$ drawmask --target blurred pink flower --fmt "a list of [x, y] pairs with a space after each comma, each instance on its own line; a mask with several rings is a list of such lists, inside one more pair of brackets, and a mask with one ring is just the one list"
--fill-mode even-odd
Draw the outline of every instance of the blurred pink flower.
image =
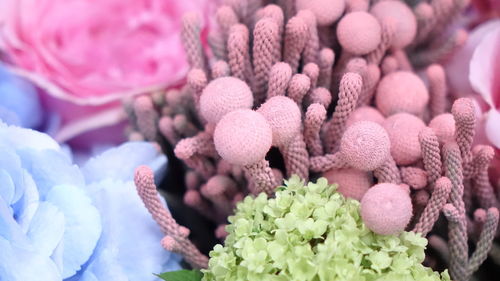
[[447, 71], [448, 77], [452, 91], [455, 96], [470, 96], [475, 98], [483, 113], [480, 113], [475, 140], [476, 143], [485, 143], [493, 145], [496, 149], [496, 154], [492, 164], [492, 174], [495, 180], [500, 178], [500, 19], [491, 20], [480, 25], [472, 31], [467, 43], [462, 50], [457, 53], [447, 65]]
[[55, 136], [58, 141], [65, 141], [88, 131], [117, 123], [125, 117], [119, 101], [125, 97], [179, 84], [186, 73], [188, 66], [180, 39], [181, 19], [182, 14], [188, 11], [199, 11], [207, 24], [209, 15], [214, 13], [216, 0], [102, 0], [98, 1], [82, 0], [2, 0], [0, 4], [0, 48], [6, 52], [12, 67], [15, 72], [31, 80], [48, 93], [49, 97], [44, 100], [49, 109], [58, 112], [62, 119], [62, 126]]

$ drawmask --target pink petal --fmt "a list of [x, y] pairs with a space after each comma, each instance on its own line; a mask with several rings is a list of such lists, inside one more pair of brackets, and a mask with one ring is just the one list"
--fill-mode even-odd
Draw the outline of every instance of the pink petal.
[[500, 95], [500, 92], [495, 92], [498, 90], [495, 81], [500, 75], [500, 20], [497, 20], [492, 23], [487, 33], [476, 48], [470, 62], [470, 68], [469, 79], [474, 90], [481, 95], [486, 102], [493, 108], [496, 108], [495, 103], [496, 97], [493, 95]]
[[455, 53], [446, 66], [447, 77], [453, 94], [460, 97], [473, 93], [473, 90], [469, 81], [469, 64], [472, 56], [477, 46], [483, 39], [484, 35], [497, 28], [500, 24], [500, 20], [492, 20], [481, 25], [472, 32], [470, 34], [464, 47]]
[[488, 112], [487, 121], [486, 119], [485, 129], [488, 140], [497, 148], [500, 148], [500, 112], [494, 109], [493, 109]]

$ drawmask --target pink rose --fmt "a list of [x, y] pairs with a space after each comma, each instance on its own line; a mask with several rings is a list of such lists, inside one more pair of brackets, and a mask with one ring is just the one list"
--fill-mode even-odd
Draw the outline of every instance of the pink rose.
[[117, 123], [125, 118], [120, 102], [124, 97], [173, 86], [180, 83], [186, 73], [188, 66], [180, 39], [181, 19], [182, 14], [188, 11], [197, 11], [205, 17], [204, 22], [208, 23], [208, 16], [214, 13], [216, 0], [98, 0], [1, 0], [0, 5], [0, 48], [6, 52], [15, 72], [31, 80], [46, 91], [49, 97], [44, 100], [50, 110], [56, 111], [61, 116], [62, 126], [55, 136], [58, 141], [66, 141], [84, 132]]

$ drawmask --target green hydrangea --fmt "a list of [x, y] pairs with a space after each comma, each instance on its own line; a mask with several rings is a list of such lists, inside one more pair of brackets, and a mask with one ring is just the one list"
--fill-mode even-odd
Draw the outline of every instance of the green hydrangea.
[[224, 246], [218, 245], [211, 251], [208, 269], [203, 271], [205, 281], [218, 280], [280, 281], [295, 280], [299, 281], [346, 280], [360, 281], [367, 280], [417, 280], [421, 281], [442, 280], [451, 280], [446, 271], [440, 274], [422, 265], [427, 240], [414, 232], [404, 232], [397, 236], [381, 236], [370, 231], [361, 220], [358, 201], [344, 198], [336, 189], [336, 185], [329, 185], [323, 177], [315, 183], [304, 184], [298, 177], [293, 177], [282, 186], [277, 188], [275, 198], [270, 199], [263, 193], [255, 198], [248, 196], [237, 206], [236, 215], [229, 217], [230, 225], [226, 226], [229, 233]]

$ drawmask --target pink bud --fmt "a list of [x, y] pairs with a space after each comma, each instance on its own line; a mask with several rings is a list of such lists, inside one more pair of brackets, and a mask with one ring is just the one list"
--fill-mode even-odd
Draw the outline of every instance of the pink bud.
[[409, 45], [414, 39], [416, 35], [417, 27], [416, 19], [411, 9], [402, 1], [380, 1], [371, 7], [370, 13], [372, 14], [381, 22], [390, 18], [391, 20], [395, 21], [395, 32], [392, 46], [398, 48], [403, 48]]
[[318, 25], [323, 26], [327, 26], [333, 24], [343, 14], [345, 7], [345, 0], [338, 0], [334, 1], [328, 0], [296, 0], [296, 6], [297, 10], [311, 10], [315, 14], [317, 21]]
[[200, 110], [202, 115], [207, 121], [215, 124], [226, 114], [234, 110], [244, 108], [251, 108], [253, 104], [253, 96], [251, 90], [245, 82], [239, 79], [232, 77], [222, 77], [212, 81], [206, 86], [201, 95], [200, 102]]
[[389, 116], [384, 122], [383, 126], [386, 130], [389, 136], [391, 143], [391, 154], [393, 158], [398, 165], [409, 165], [421, 158], [421, 149], [418, 136], [420, 132], [425, 126], [424, 122], [416, 116], [406, 113], [400, 113]]
[[368, 228], [374, 232], [381, 235], [390, 235], [397, 234], [404, 230], [412, 216], [412, 205], [410, 197], [408, 193], [398, 185], [387, 183], [381, 183], [383, 184], [378, 184], [369, 189], [361, 200], [361, 217]]
[[373, 184], [373, 178], [370, 172], [367, 172], [349, 168], [345, 169], [333, 169], [326, 172], [321, 176], [326, 178], [330, 184], [338, 183], [338, 187], [337, 191], [346, 197], [355, 199], [359, 201]]
[[265, 156], [272, 144], [272, 128], [262, 114], [256, 112], [248, 109], [239, 109], [226, 114], [218, 123], [214, 132], [214, 143], [217, 150], [221, 157], [232, 164], [239, 165], [248, 165], [263, 160]]
[[301, 111], [295, 102], [290, 98], [282, 96], [276, 96], [266, 101], [257, 111], [264, 116], [271, 127], [273, 134], [273, 145], [278, 146], [284, 145], [290, 142], [296, 135], [300, 133], [301, 125]]
[[381, 41], [381, 27], [377, 19], [369, 13], [360, 11], [358, 12], [353, 12], [346, 15], [339, 21], [337, 28], [337, 35], [340, 45], [347, 51], [356, 55], [363, 55], [369, 53], [377, 48]]
[[368, 121], [360, 121], [347, 128], [347, 129], [342, 137], [340, 145], [340, 151], [344, 160], [352, 167], [364, 171], [371, 171], [381, 166], [390, 156], [390, 141], [387, 133], [382, 126], [376, 123]]
[[376, 97], [376, 104], [381, 113], [387, 116], [400, 112], [407, 112], [418, 116], [422, 115], [429, 100], [429, 93], [424, 83], [418, 76], [411, 72], [401, 71], [397, 71], [389, 74], [383, 77], [378, 86]]

